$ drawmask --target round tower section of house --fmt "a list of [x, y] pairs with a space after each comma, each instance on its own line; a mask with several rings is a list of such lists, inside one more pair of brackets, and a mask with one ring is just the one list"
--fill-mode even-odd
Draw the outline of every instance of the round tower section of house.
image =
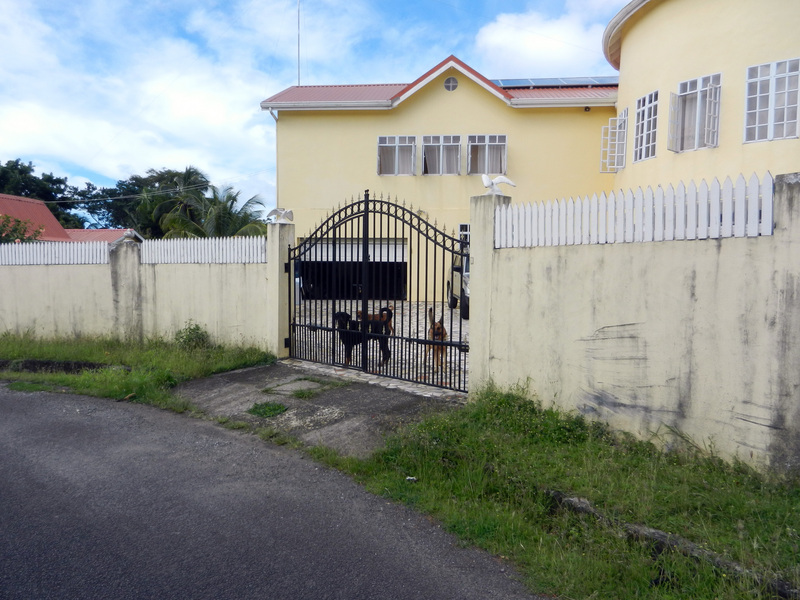
[[800, 164], [800, 143], [798, 125], [798, 80], [800, 76], [800, 47], [797, 42], [797, 26], [800, 21], [800, 1], [766, 0], [757, 3], [750, 0], [634, 0], [622, 9], [607, 26], [602, 43], [606, 57], [620, 72], [617, 117], [609, 122], [603, 143], [610, 148], [606, 168], [615, 173], [615, 189], [627, 189], [738, 176], [770, 171], [773, 175], [797, 171]]

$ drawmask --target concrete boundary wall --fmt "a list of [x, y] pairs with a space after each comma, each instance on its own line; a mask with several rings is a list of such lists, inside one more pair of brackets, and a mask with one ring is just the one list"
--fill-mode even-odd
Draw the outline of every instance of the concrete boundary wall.
[[678, 431], [730, 458], [783, 470], [800, 470], [800, 243], [800, 174], [776, 176], [774, 195], [774, 235], [765, 237], [581, 246], [493, 249], [495, 207], [511, 203], [508, 197], [479, 196], [471, 199], [471, 380], [473, 387], [491, 381], [501, 386], [524, 385], [544, 402], [598, 419], [647, 439], [655, 435], [668, 442], [671, 431]]
[[288, 262], [288, 248], [294, 237], [294, 225], [274, 224], [268, 227], [266, 263], [198, 264], [142, 264], [141, 245], [130, 240], [110, 248], [108, 264], [78, 265], [30, 265], [0, 266], [0, 331], [29, 332], [39, 337], [100, 336], [115, 335], [125, 339], [139, 340], [150, 337], [170, 338], [190, 320], [206, 328], [215, 342], [235, 345], [253, 345], [270, 351], [279, 356], [287, 356], [283, 341], [288, 335], [288, 301], [289, 283], [283, 267]]

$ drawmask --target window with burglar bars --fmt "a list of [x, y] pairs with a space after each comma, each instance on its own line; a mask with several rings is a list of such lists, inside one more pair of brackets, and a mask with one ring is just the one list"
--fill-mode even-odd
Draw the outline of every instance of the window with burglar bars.
[[634, 146], [634, 151], [633, 156], [634, 162], [640, 161], [654, 157], [656, 152], [656, 140], [658, 108], [658, 91], [655, 91], [637, 100]]
[[798, 93], [800, 74], [800, 58], [748, 67], [747, 75], [744, 142], [764, 141], [798, 137]]
[[717, 147], [719, 135], [720, 74], [712, 75], [679, 83], [679, 93], [671, 93], [668, 145], [668, 149], [674, 152], [681, 152], [710, 147]]
[[379, 136], [378, 141], [378, 175], [414, 175], [415, 169], [416, 153], [416, 136]]
[[468, 174], [506, 174], [507, 142], [506, 135], [468, 135]]
[[601, 163], [601, 167], [600, 171], [603, 173], [613, 173], [617, 172], [625, 167], [625, 162], [627, 134], [628, 108], [626, 108], [615, 118], [609, 119], [609, 125], [602, 128]]
[[460, 174], [461, 152], [461, 135], [432, 135], [423, 137], [423, 148], [422, 175], [431, 175]]

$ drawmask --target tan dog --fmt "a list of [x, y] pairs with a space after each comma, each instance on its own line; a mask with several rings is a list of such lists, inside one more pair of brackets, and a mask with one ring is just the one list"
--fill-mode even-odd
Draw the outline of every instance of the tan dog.
[[[389, 305], [386, 307], [382, 307], [379, 313], [375, 313], [367, 314], [366, 321], [379, 321], [383, 322], [385, 328], [390, 335], [395, 335], [393, 324], [394, 305]], [[360, 309], [357, 313], [357, 320], [364, 320], [362, 317], [362, 312]]]
[[[444, 315], [439, 321], [435, 321], [433, 308], [431, 307], [428, 312], [429, 327], [427, 338], [433, 341], [442, 342], [447, 341], [447, 332], [444, 323]], [[444, 345], [426, 345], [425, 356], [426, 363], [429, 352], [433, 352], [433, 363], [435, 368], [441, 372], [443, 371], [445, 364], [446, 349]]]

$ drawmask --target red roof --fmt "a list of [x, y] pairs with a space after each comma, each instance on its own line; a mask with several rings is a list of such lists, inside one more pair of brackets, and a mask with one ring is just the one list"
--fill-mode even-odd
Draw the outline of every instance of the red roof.
[[[613, 105], [617, 96], [617, 86], [608, 81], [598, 81], [593, 78], [572, 78], [583, 82], [577, 83], [564, 79], [565, 85], [542, 85], [534, 80], [511, 80], [506, 86], [504, 81], [489, 80], [454, 56], [450, 56], [435, 67], [410, 84], [375, 84], [308, 86], [293, 86], [263, 101], [260, 106], [265, 110], [382, 110], [391, 109], [447, 70], [453, 68], [461, 72], [486, 90], [513, 107], [600, 105]], [[528, 83], [517, 85], [523, 81]]]
[[292, 86], [264, 101], [266, 103], [330, 102], [372, 102], [389, 101], [399, 92], [406, 88], [408, 84], [366, 84], [362, 85], [339, 85], [317, 86]]
[[122, 239], [126, 232], [132, 231], [138, 239], [142, 239], [133, 229], [64, 229], [43, 201], [35, 199], [4, 194], [0, 194], [0, 215], [7, 215], [17, 219], [31, 222], [27, 232], [31, 233], [43, 225], [44, 231], [36, 240], [41, 241], [64, 242], [85, 242], [96, 241], [112, 243]]
[[29, 233], [43, 226], [44, 230], [38, 239], [42, 241], [71, 241], [69, 235], [43, 201], [23, 197], [0, 194], [0, 213], [24, 221], [30, 221], [31, 225], [28, 230]]
[[126, 232], [136, 232], [132, 229], [66, 229], [67, 232], [72, 241], [79, 242], [90, 242], [97, 241], [113, 243], [123, 238]]

